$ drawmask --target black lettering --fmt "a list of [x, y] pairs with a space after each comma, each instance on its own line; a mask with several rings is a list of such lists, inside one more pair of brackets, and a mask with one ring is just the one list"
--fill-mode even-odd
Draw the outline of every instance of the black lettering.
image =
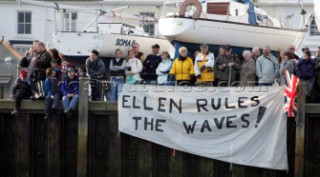
[[143, 102], [144, 106], [144, 110], [153, 110], [153, 108], [151, 107], [147, 107], [147, 97], [144, 97], [144, 101]]
[[256, 104], [251, 104], [252, 107], [255, 107], [259, 105], [260, 103], [259, 97], [257, 96], [253, 96], [255, 97], [251, 97], [251, 101], [256, 102]]
[[250, 114], [242, 114], [241, 116], [241, 120], [246, 124], [241, 126], [244, 128], [248, 128], [250, 124], [250, 122], [245, 118], [250, 116], [248, 115]]
[[212, 131], [209, 125], [209, 124], [208, 120], [205, 120], [203, 124], [201, 129], [201, 133], [203, 133], [205, 128], [210, 132]]
[[219, 122], [218, 118], [214, 118], [214, 122], [215, 122], [217, 128], [220, 129], [222, 128], [225, 118], [226, 117], [222, 117]]
[[125, 98], [130, 98], [130, 96], [128, 95], [123, 95], [122, 98], [122, 108], [130, 108], [130, 106], [129, 105], [125, 105], [126, 101], [127, 102], [129, 101]]
[[[197, 104], [198, 112], [201, 112], [200, 108], [201, 108], [207, 112], [208, 112], [208, 108], [207, 110], [205, 106], [207, 105], [207, 100], [205, 99], [197, 99]], [[199, 103], [202, 102], [204, 103]]]
[[233, 121], [231, 120], [237, 118], [237, 116], [235, 115], [233, 116], [227, 116], [226, 128], [237, 128], [237, 126], [236, 125], [232, 125]]
[[177, 102], [176, 104], [172, 98], [170, 98], [170, 107], [169, 112], [172, 113], [172, 109], [173, 105], [172, 107], [173, 104], [179, 111], [179, 113], [182, 113], [182, 101], [183, 100], [179, 99], [179, 105], [178, 107]]
[[226, 109], [235, 109], [237, 107], [233, 106], [229, 106], [228, 103], [228, 98], [225, 98], [225, 105]]
[[221, 98], [218, 98], [218, 105], [216, 106], [214, 102], [215, 99], [211, 99], [211, 104], [213, 109], [218, 110], [221, 106]]
[[194, 121], [192, 127], [191, 125], [187, 125], [185, 121], [184, 120], [183, 124], [187, 133], [187, 134], [191, 134], [189, 133], [193, 134], [194, 129], [197, 122], [198, 121]]
[[156, 129], [154, 130], [161, 132], [163, 132], [163, 129], [160, 129], [162, 125], [161, 123], [165, 123], [167, 121], [163, 119], [157, 119], [156, 122]]
[[133, 108], [136, 109], [140, 109], [141, 107], [136, 105], [136, 96], [133, 96]]
[[155, 119], [151, 118], [151, 122], [148, 122], [148, 118], [146, 117], [145, 116], [144, 123], [144, 130], [147, 130], [149, 124], [151, 128], [150, 130], [153, 130], [153, 120]]
[[245, 100], [249, 98], [247, 97], [239, 97], [238, 102], [239, 109], [240, 108], [247, 108], [248, 106], [243, 105], [244, 101]]
[[131, 40], [129, 40], [127, 44], [127, 48], [129, 46], [130, 48], [131, 44]]
[[135, 121], [135, 130], [139, 129], [138, 128], [138, 120], [141, 120], [141, 117], [133, 117], [133, 118]]
[[162, 104], [162, 101], [166, 101], [166, 98], [162, 97], [159, 97], [158, 102], [158, 111], [161, 112], [166, 112], [164, 111], [166, 110], [161, 108], [164, 107], [164, 104]]
[[116, 43], [116, 44], [114, 45], [119, 46], [119, 38], [118, 40], [117, 38]]

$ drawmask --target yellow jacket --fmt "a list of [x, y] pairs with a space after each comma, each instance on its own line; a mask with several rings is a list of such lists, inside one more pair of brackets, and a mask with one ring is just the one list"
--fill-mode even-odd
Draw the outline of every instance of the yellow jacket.
[[176, 58], [174, 62], [170, 71], [171, 76], [172, 75], [175, 75], [176, 80], [190, 80], [190, 75], [194, 75], [194, 68], [192, 59], [189, 57], [188, 56], [185, 60], [181, 60], [178, 58]]
[[[195, 60], [194, 68], [196, 76], [200, 74], [201, 74], [201, 78], [199, 78], [198, 77], [197, 82], [209, 82], [214, 81], [214, 69], [213, 71], [214, 65], [214, 57], [213, 53], [209, 52], [207, 56], [207, 54], [201, 54], [203, 53], [198, 54]], [[200, 71], [200, 69], [204, 64], [207, 67], [202, 71]]]

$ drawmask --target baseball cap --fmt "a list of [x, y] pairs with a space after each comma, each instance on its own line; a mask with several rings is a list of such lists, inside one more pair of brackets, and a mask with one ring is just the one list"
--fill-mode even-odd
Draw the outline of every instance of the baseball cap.
[[75, 72], [75, 69], [71, 67], [70, 68], [69, 67], [67, 71], [70, 72]]

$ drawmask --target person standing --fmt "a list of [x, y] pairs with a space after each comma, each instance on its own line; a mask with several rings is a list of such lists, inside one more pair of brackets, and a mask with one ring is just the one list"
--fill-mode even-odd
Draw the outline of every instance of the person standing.
[[252, 60], [253, 58], [256, 63], [257, 59], [261, 56], [261, 53], [259, 47], [253, 47], [252, 50]]
[[294, 45], [290, 45], [288, 48], [288, 52], [289, 51], [293, 54], [293, 58], [297, 60], [301, 59], [300, 58], [296, 53], [295, 55], [295, 50], [296, 50]]
[[118, 93], [122, 91], [122, 87], [124, 83], [124, 79], [125, 73], [126, 62], [122, 56], [123, 54], [121, 50], [120, 49], [116, 49], [115, 53], [115, 57], [111, 59], [109, 69], [110, 67], [110, 88], [107, 94], [107, 100], [110, 101], [117, 101], [118, 99]]
[[154, 82], [156, 82], [157, 79], [156, 70], [158, 66], [161, 61], [161, 58], [159, 54], [160, 47], [158, 44], [154, 44], [152, 47], [152, 54], [148, 55], [144, 61], [143, 62], [143, 68], [142, 75], [141, 75], [143, 80], [145, 80], [147, 84]]
[[55, 68], [48, 68], [46, 71], [47, 78], [46, 78], [44, 87], [46, 103], [45, 112], [46, 115], [44, 119], [46, 119], [51, 118], [52, 114], [53, 113], [54, 113], [58, 105], [60, 96], [59, 93], [58, 84], [58, 80], [56, 77], [56, 73], [54, 69]]
[[195, 75], [197, 78], [197, 82], [207, 86], [212, 86], [212, 82], [214, 81], [214, 54], [210, 52], [209, 53], [209, 49], [208, 45], [204, 44], [203, 43], [200, 47], [201, 53], [198, 54], [195, 60], [194, 69]]
[[100, 60], [99, 53], [97, 50], [92, 50], [90, 56], [86, 61], [86, 65], [87, 75], [90, 79], [91, 93], [92, 100], [97, 101], [97, 100], [101, 100], [101, 82], [104, 78], [104, 75], [106, 71], [104, 62], [103, 62], [101, 58]]
[[145, 59], [145, 55], [141, 52], [140, 51], [140, 44], [138, 43], [134, 43], [132, 46], [132, 51], [134, 52], [135, 58], [142, 60], [141, 61], [142, 63]]
[[62, 58], [59, 53], [57, 49], [53, 48], [49, 50], [49, 55], [50, 53], [51, 58], [56, 60], [58, 65], [61, 65], [62, 60], [61, 62], [61, 60]]
[[216, 66], [215, 70], [216, 69], [219, 70], [220, 74], [220, 80], [219, 84], [220, 86], [224, 86], [228, 85], [229, 82], [231, 87], [236, 80], [236, 76], [237, 74], [241, 69], [241, 63], [238, 56], [232, 52], [232, 47], [231, 49], [230, 45], [226, 45], [225, 48], [225, 54], [217, 59]]
[[61, 90], [63, 97], [62, 96], [62, 101], [64, 112], [68, 115], [66, 116], [70, 118], [78, 103], [79, 95], [79, 80], [77, 76], [75, 76], [75, 72], [74, 68], [69, 68], [68, 71], [67, 76], [64, 80], [61, 86]]
[[46, 78], [46, 70], [51, 67], [51, 59], [50, 55], [47, 51], [43, 42], [40, 42], [39, 41], [37, 50], [38, 50], [37, 58], [34, 71], [35, 77], [34, 77], [37, 87], [37, 88], [39, 91], [40, 97], [44, 97], [44, 82]]
[[286, 51], [281, 58], [280, 68], [279, 71], [280, 81], [280, 85], [285, 85], [286, 83], [286, 76], [285, 74], [287, 70], [289, 73], [290, 74], [294, 74], [295, 69], [297, 60], [294, 59], [294, 55], [290, 51]]
[[167, 51], [163, 51], [161, 56], [162, 60], [158, 66], [156, 70], [156, 73], [158, 77], [157, 80], [157, 84], [162, 85], [169, 85], [169, 73], [173, 62], [171, 61], [169, 53]]
[[192, 75], [194, 75], [194, 69], [193, 62], [191, 58], [187, 56], [187, 53], [188, 51], [186, 47], [180, 47], [179, 50], [180, 55], [173, 63], [172, 67], [170, 71], [170, 75], [174, 75], [177, 82], [177, 85], [188, 85], [192, 84], [190, 82]]
[[250, 50], [247, 50], [243, 51], [244, 62], [241, 67], [240, 78], [241, 86], [254, 86], [255, 84], [256, 74], [256, 63], [252, 57]]
[[316, 96], [317, 94], [316, 100], [320, 100], [320, 46], [319, 46], [317, 51], [317, 55], [314, 60], [315, 62], [315, 67], [316, 75], [314, 85], [314, 90], [317, 92]]
[[306, 80], [307, 82], [307, 96], [311, 96], [313, 85], [316, 73], [315, 72], [315, 64], [313, 60], [312, 58], [311, 60], [311, 52], [308, 50], [306, 50], [303, 54], [303, 59], [299, 60], [299, 61], [296, 68], [296, 72], [299, 79]]
[[126, 63], [125, 71], [126, 79], [126, 83], [131, 84], [136, 84], [140, 82], [141, 81], [141, 77], [140, 74], [143, 68], [143, 66], [141, 60], [137, 59], [133, 50], [129, 51], [129, 59]]
[[256, 74], [258, 78], [258, 85], [261, 86], [271, 86], [275, 83], [275, 79], [278, 77], [279, 71], [279, 65], [278, 61], [275, 56], [274, 57], [271, 53], [270, 47], [269, 46], [265, 46], [263, 49], [263, 55], [259, 57], [256, 63]]

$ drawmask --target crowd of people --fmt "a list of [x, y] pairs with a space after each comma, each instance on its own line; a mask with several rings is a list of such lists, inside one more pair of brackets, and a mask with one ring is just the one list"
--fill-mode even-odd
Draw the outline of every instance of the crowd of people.
[[[285, 73], [295, 74], [301, 79], [306, 80], [308, 84], [308, 96], [311, 96], [313, 89], [319, 94], [315, 96], [319, 98], [320, 88], [320, 46], [318, 49], [317, 54], [314, 58], [308, 48], [303, 48], [303, 56], [300, 57], [296, 55], [294, 46], [289, 46], [287, 50], [282, 50], [277, 58], [272, 54], [269, 46], [263, 47], [261, 55], [259, 47], [255, 47], [251, 50], [244, 50], [240, 56], [233, 52], [232, 47], [228, 45], [220, 47], [216, 56], [213, 52], [209, 51], [209, 46], [205, 44], [199, 46], [199, 51], [194, 52], [194, 57], [189, 57], [187, 48], [182, 46], [179, 50], [179, 55], [176, 59], [172, 59], [167, 51], [160, 52], [160, 47], [157, 43], [150, 47], [152, 53], [146, 56], [140, 51], [140, 45], [135, 42], [126, 57], [119, 48], [114, 52], [114, 56], [110, 61], [108, 67], [101, 58], [98, 51], [92, 50], [90, 55], [83, 67], [75, 67], [69, 63], [67, 59], [60, 55], [57, 49], [46, 50], [44, 43], [38, 41], [34, 41], [33, 46], [20, 63], [21, 67], [20, 77], [16, 80], [12, 92], [11, 97], [15, 99], [15, 107], [11, 114], [18, 115], [22, 99], [40, 99], [42, 98], [46, 100], [45, 119], [50, 118], [55, 111], [61, 99], [62, 101], [63, 109], [67, 116], [71, 116], [78, 103], [79, 95], [79, 77], [89, 77], [90, 81], [89, 98], [94, 101], [99, 100], [117, 101], [119, 92], [121, 92], [122, 84], [147, 84], [170, 85], [187, 86], [185, 85], [220, 86], [271, 86], [276, 84], [283, 85], [286, 83]], [[106, 92], [101, 91], [107, 88]]]

